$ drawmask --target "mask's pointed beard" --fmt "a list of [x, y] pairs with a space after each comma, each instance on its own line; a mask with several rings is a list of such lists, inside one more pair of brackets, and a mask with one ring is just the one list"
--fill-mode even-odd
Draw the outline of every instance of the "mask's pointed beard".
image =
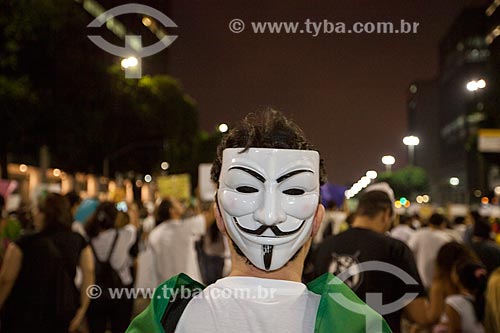
[[272, 260], [273, 248], [275, 246], [271, 245], [262, 245], [263, 255], [264, 263], [266, 271], [267, 270], [269, 270], [271, 265]]

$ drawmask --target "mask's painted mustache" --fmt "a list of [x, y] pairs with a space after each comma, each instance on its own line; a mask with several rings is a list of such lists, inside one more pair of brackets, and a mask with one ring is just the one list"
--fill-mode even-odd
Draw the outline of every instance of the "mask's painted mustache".
[[272, 226], [262, 225], [258, 228], [254, 230], [249, 229], [244, 227], [238, 223], [236, 217], [233, 217], [233, 219], [238, 228], [242, 231], [251, 234], [261, 236], [267, 229], [271, 229], [274, 234], [279, 237], [292, 235], [293, 234], [299, 231], [303, 226], [305, 222], [305, 220], [303, 220], [299, 227], [294, 230], [288, 231], [282, 231], [275, 225]]

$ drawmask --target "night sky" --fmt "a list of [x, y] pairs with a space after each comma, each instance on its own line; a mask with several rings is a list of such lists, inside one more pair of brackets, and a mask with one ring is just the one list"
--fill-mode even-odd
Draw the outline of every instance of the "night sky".
[[[379, 158], [386, 153], [396, 156], [396, 169], [407, 164], [407, 151], [401, 140], [407, 133], [406, 99], [408, 86], [413, 80], [431, 78], [438, 73], [438, 49], [439, 41], [464, 6], [485, 2], [472, 0], [364, 1], [196, 1], [172, 0], [168, 6], [168, 15], [180, 27], [169, 31], [179, 36], [165, 54], [157, 55], [167, 58], [169, 74], [179, 78], [186, 90], [197, 101], [202, 129], [212, 131], [219, 122], [235, 123], [247, 113], [269, 105], [281, 110], [298, 122], [309, 138], [321, 152], [325, 160], [330, 181], [339, 184], [355, 181], [369, 169], [384, 170]], [[345, 22], [349, 24], [359, 21], [391, 21], [399, 24], [401, 19], [420, 22], [417, 34], [406, 35], [354, 34], [313, 36], [305, 34], [258, 35], [250, 32], [250, 21], [304, 21], [308, 18], [317, 21]], [[246, 21], [246, 30], [238, 35], [229, 31], [228, 24], [234, 17]], [[425, 149], [424, 141], [417, 149]]]

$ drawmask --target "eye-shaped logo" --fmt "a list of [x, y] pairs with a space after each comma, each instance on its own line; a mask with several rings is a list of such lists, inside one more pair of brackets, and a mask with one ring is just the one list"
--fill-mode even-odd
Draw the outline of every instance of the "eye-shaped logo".
[[[417, 297], [419, 293], [405, 293], [400, 299], [388, 304], [383, 304], [382, 293], [366, 293], [366, 304], [354, 302], [345, 297], [342, 293], [333, 292], [328, 295], [347, 310], [361, 314], [367, 313], [366, 308], [368, 306], [372, 308], [381, 315], [389, 314], [397, 311], [403, 308]], [[379, 261], [368, 261], [357, 265], [353, 265], [338, 275], [336, 279], [332, 279], [329, 284], [340, 284], [352, 277], [353, 275], [362, 273], [366, 271], [371, 271], [386, 272], [398, 277], [407, 285], [418, 285], [418, 282], [409, 274], [400, 268], [391, 264]], [[373, 321], [374, 318], [366, 317], [366, 331], [371, 333], [382, 332], [382, 317], [379, 321]]]
[[[125, 68], [125, 78], [139, 78], [142, 76], [141, 65], [141, 59], [155, 54], [160, 52], [174, 42], [178, 36], [174, 35], [166, 35], [154, 44], [146, 47], [142, 47], [141, 36], [133, 35], [125, 35], [125, 47], [121, 47], [111, 44], [100, 36], [94, 35], [87, 36], [96, 46], [113, 55], [125, 58], [130, 57], [134, 57], [138, 60], [134, 70], [130, 68]], [[101, 14], [86, 26], [89, 27], [100, 27], [109, 20], [117, 16], [125, 14], [139, 14], [146, 15], [155, 19], [166, 27], [178, 27], [171, 19], [161, 12], [149, 6], [133, 3], [135, 4], [128, 4], [115, 7]]]
[[332, 259], [329, 266], [328, 271], [334, 275], [337, 276], [353, 267], [350, 276], [346, 278], [343, 282], [355, 291], [359, 286], [363, 280], [363, 273], [356, 271], [356, 268], [359, 267], [359, 263], [358, 258], [361, 252], [357, 251], [354, 255], [340, 254], [332, 253]]

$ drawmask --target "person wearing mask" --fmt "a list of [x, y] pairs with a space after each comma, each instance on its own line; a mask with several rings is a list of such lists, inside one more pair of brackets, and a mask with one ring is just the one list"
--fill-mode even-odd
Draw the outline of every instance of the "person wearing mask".
[[[230, 275], [206, 287], [182, 274], [173, 277], [160, 286], [147, 309], [133, 320], [127, 332], [131, 333], [150, 332], [329, 332], [365, 333], [370, 332], [391, 332], [379, 314], [364, 304], [345, 284], [331, 275], [326, 274], [306, 286], [301, 282], [306, 255], [323, 219], [324, 209], [320, 202], [320, 184], [325, 182], [325, 169], [319, 154], [306, 139], [301, 129], [282, 114], [274, 110], [267, 110], [257, 115], [251, 114], [225, 135], [217, 151], [217, 157], [212, 167], [212, 178], [218, 185], [214, 210], [217, 227], [228, 236], [232, 262]], [[198, 290], [198, 295], [194, 297], [161, 297], [161, 288], [173, 290], [172, 295], [178, 295], [177, 291]], [[349, 310], [342, 301], [356, 306], [357, 311]]]

